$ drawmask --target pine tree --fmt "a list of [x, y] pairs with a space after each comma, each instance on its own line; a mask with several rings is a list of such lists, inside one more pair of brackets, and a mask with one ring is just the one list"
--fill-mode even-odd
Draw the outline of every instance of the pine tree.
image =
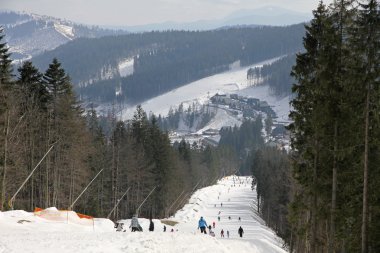
[[0, 137], [0, 158], [1, 170], [0, 185], [1, 189], [0, 202], [0, 206], [1, 210], [4, 210], [5, 197], [6, 185], [7, 165], [8, 153], [8, 139], [9, 129], [10, 115], [9, 111], [10, 107], [10, 100], [11, 86], [13, 81], [12, 78], [12, 69], [10, 56], [9, 49], [6, 42], [3, 42], [5, 35], [2, 33], [4, 32], [2, 27], [0, 27]]
[[380, 85], [379, 79], [380, 73], [380, 19], [379, 2], [372, 0], [359, 2], [360, 6], [357, 18], [351, 31], [351, 43], [353, 46], [353, 57], [355, 60], [352, 64], [353, 81], [356, 83], [355, 88], [362, 99], [360, 103], [364, 118], [360, 117], [358, 125], [363, 127], [364, 131], [361, 143], [364, 143], [363, 157], [363, 190], [362, 195], [363, 199], [362, 206], [361, 239], [361, 253], [371, 252], [369, 245], [372, 245], [372, 250], [379, 249], [380, 247], [377, 240], [371, 240], [370, 231], [376, 233], [376, 229], [369, 230], [370, 225], [369, 220], [370, 215], [380, 217], [376, 211], [370, 214], [370, 207], [376, 204], [376, 199], [373, 203], [371, 196], [375, 196], [377, 187], [370, 187], [374, 184], [369, 180], [376, 180], [377, 173], [370, 172], [372, 170], [376, 171], [377, 165], [376, 158], [379, 154], [378, 144], [380, 124], [379, 119], [377, 115], [380, 109], [379, 99]]
[[42, 80], [43, 75], [39, 72], [37, 68], [33, 66], [32, 62], [26, 60], [22, 66], [18, 68], [19, 76], [17, 83], [23, 98], [23, 108], [29, 104], [33, 104], [37, 105], [41, 109], [47, 109], [47, 104], [49, 100], [49, 94], [47, 89]]

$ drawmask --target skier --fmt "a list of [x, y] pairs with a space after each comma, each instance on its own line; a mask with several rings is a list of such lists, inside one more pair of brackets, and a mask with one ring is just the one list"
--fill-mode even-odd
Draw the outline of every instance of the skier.
[[230, 232], [229, 234], [229, 230], [227, 230], [227, 238], [229, 238]]
[[218, 221], [220, 221], [220, 216], [218, 216]]
[[152, 232], [154, 231], [154, 224], [151, 218], [150, 220], [149, 231]]
[[221, 237], [224, 238], [224, 230], [222, 228], [221, 233]]
[[240, 227], [238, 231], [239, 234], [242, 239], [242, 237], [244, 232], [241, 226]]
[[215, 220], [212, 225], [213, 227], [214, 229], [215, 227]]
[[206, 221], [202, 218], [204, 217], [201, 217], [198, 223], [198, 229], [202, 230], [201, 231], [201, 233], [207, 234], [206, 229], [207, 225]]
[[122, 232], [123, 230], [123, 225], [125, 224], [117, 222], [114, 227], [115, 227], [117, 232]]
[[241, 217], [239, 217], [239, 223], [241, 221]]
[[223, 204], [221, 202], [221, 207], [223, 207]]
[[215, 237], [215, 233], [213, 231], [211, 227], [211, 225], [209, 225], [209, 235], [213, 237]]
[[141, 227], [138, 221], [137, 214], [133, 215], [133, 216], [131, 220], [131, 225], [129, 227], [133, 229], [131, 231], [133, 232], [138, 231], [142, 231], [142, 229], [140, 230]]
[[166, 226], [164, 224], [163, 231], [164, 232], [166, 232]]
[[231, 216], [227, 217], [230, 219], [228, 220], [231, 220]]

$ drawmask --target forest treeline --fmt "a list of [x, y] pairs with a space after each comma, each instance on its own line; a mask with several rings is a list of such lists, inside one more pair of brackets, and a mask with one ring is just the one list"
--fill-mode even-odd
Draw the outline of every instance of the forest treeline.
[[[94, 110], [83, 111], [77, 102], [70, 79], [58, 60], [53, 59], [46, 71], [42, 74], [29, 60], [17, 69], [17, 76], [13, 76], [10, 55], [2, 33], [0, 39], [0, 134], [0, 201], [1, 211], [13, 208], [32, 211], [36, 207], [44, 207], [54, 206], [60, 209], [67, 209], [89, 182], [101, 171], [98, 177], [74, 206], [74, 210], [99, 217], [105, 217], [125, 192], [130, 188], [111, 218], [115, 219], [129, 217], [134, 213], [144, 198], [155, 188], [151, 196], [139, 211], [140, 216], [161, 218], [175, 211], [183, 205], [194, 189], [212, 184], [221, 176], [235, 171], [238, 158], [229, 147], [217, 148], [191, 149], [190, 144], [183, 141], [171, 146], [167, 133], [160, 130], [155, 116], [148, 117], [142, 109], [138, 106], [132, 120], [126, 123], [111, 115], [108, 120], [111, 129], [108, 135], [104, 133], [99, 118]], [[37, 169], [14, 199], [10, 199], [35, 167]], [[169, 208], [182, 192], [182, 197], [170, 210]]]
[[[71, 76], [74, 84], [81, 85], [75, 89], [81, 97], [93, 101], [109, 102], [117, 99], [131, 104], [136, 103], [163, 93], [195, 80], [228, 70], [231, 63], [238, 61], [244, 66], [286, 54], [290, 54], [300, 51], [302, 47], [301, 39], [304, 32], [303, 24], [281, 27], [232, 28], [207, 31], [176, 31], [152, 32], [114, 36], [109, 36], [95, 39], [79, 38], [33, 59], [38, 68], [45, 69], [52, 58], [57, 57], [62, 61], [62, 65]], [[134, 73], [126, 77], [119, 77], [117, 69], [119, 62], [128, 58], [134, 58]], [[115, 94], [116, 89], [121, 91], [120, 95]], [[89, 85], [84, 84], [90, 80]]]
[[266, 222], [284, 238], [290, 252], [363, 252], [380, 252], [380, 158], [379, 142], [380, 138], [380, 50], [380, 19], [379, 4], [376, 0], [358, 1], [340, 0], [327, 7], [321, 2], [313, 13], [314, 17], [310, 23], [306, 25], [306, 33], [303, 40], [305, 51], [297, 54], [292, 73], [295, 83], [292, 89], [294, 97], [291, 103], [293, 107], [290, 116], [293, 121], [289, 126], [292, 147], [289, 157], [278, 151], [264, 149], [257, 152], [251, 171], [257, 179], [257, 188], [259, 200], [259, 210]]
[[266, 64], [261, 67], [251, 68], [247, 71], [247, 78], [250, 79], [256, 78], [260, 78], [261, 82], [268, 85], [271, 93], [276, 96], [283, 96], [290, 95], [292, 86], [294, 82], [294, 78], [290, 74], [292, 67], [295, 63], [296, 59], [296, 54], [290, 54], [270, 64]]
[[163, 118], [160, 114], [157, 119], [159, 127], [164, 131], [175, 131], [179, 129], [182, 130], [193, 130], [193, 132], [197, 131], [202, 128], [206, 126], [215, 115], [215, 108], [211, 107], [207, 104], [193, 103], [186, 108], [184, 106], [182, 102], [177, 108], [170, 108], [167, 116]]

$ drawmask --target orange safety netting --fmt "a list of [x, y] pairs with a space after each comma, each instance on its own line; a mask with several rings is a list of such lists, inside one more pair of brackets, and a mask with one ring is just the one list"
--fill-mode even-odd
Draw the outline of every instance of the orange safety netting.
[[[91, 216], [79, 213], [76, 213], [79, 218], [84, 219], [82, 218], [87, 219], [93, 219], [93, 217]], [[35, 207], [34, 212], [35, 213], [37, 213], [43, 211], [44, 209], [37, 207]], [[67, 210], [66, 210], [60, 210], [58, 211], [67, 212]]]

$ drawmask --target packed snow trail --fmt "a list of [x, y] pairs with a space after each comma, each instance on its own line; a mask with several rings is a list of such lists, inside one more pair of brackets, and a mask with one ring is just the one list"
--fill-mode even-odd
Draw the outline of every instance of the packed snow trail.
[[[264, 221], [256, 214], [257, 206], [257, 198], [256, 191], [251, 190], [252, 179], [249, 177], [237, 177], [231, 176], [226, 177], [219, 181], [217, 185], [211, 186], [197, 191], [191, 198], [188, 204], [182, 209], [178, 211], [173, 219], [179, 222], [177, 226], [179, 230], [192, 231], [196, 233], [201, 233], [197, 229], [198, 220], [202, 216], [206, 220], [208, 225], [216, 224], [214, 231], [217, 239], [222, 243], [228, 246], [231, 241], [248, 242], [254, 250], [253, 252], [274, 253], [286, 251], [281, 248], [283, 244], [282, 240], [278, 238], [272, 230], [265, 226]], [[238, 231], [240, 225], [244, 231], [243, 238], [239, 238]], [[224, 238], [221, 238], [220, 231], [224, 229]], [[227, 238], [227, 230], [230, 234], [230, 239]], [[217, 220], [219, 215], [220, 221]]]
[[[49, 208], [39, 216], [23, 211], [16, 211], [0, 212], [0, 253], [12, 253], [31, 252], [46, 253], [50, 252], [63, 253], [71, 252], [83, 253], [118, 252], [163, 253], [217, 252], [226, 253], [268, 253], [287, 252], [280, 248], [282, 243], [271, 230], [264, 226], [262, 220], [254, 213], [256, 193], [250, 189], [252, 181], [246, 177], [228, 177], [223, 179], [216, 185], [201, 189], [195, 192], [186, 206], [169, 219], [179, 222], [175, 227], [167, 226], [167, 232], [163, 233], [163, 224], [158, 220], [154, 220], [155, 226], [155, 232], [148, 232], [149, 220], [145, 219], [138, 219], [145, 232], [130, 232], [129, 228], [130, 220], [125, 220], [125, 226], [126, 232], [115, 232], [112, 221], [105, 219], [95, 219], [91, 222], [79, 219], [74, 212], [64, 213], [60, 212], [54, 208]], [[213, 221], [216, 221], [215, 238], [208, 235], [201, 234], [197, 228], [199, 216], [203, 216], [211, 226]], [[239, 238], [237, 232], [240, 225], [244, 230], [243, 238]], [[220, 231], [223, 227], [225, 234], [225, 238], [220, 238]], [[217, 217], [220, 210], [221, 221], [218, 222]], [[230, 233], [230, 239], [227, 238], [227, 229]], [[232, 186], [235, 179], [235, 187]], [[231, 221], [227, 217], [231, 215]], [[241, 216], [241, 222], [237, 218]], [[223, 207], [219, 206], [223, 202]], [[170, 232], [173, 227], [174, 232]]]

